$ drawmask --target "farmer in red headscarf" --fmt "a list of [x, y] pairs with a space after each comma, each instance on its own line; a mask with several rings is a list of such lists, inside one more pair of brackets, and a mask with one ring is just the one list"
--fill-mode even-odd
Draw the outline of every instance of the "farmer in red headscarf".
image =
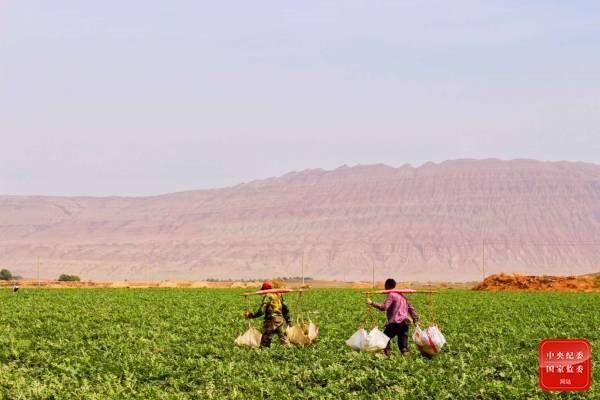
[[[244, 313], [246, 318], [257, 318], [264, 315], [264, 320], [260, 347], [269, 347], [271, 343], [273, 335], [277, 335], [284, 346], [291, 346], [286, 333], [284, 322], [291, 326], [288, 309], [284, 302], [282, 295], [278, 293], [268, 293], [263, 297], [261, 305], [255, 313], [249, 312]], [[261, 286], [261, 290], [274, 289], [271, 282], [265, 281]]]

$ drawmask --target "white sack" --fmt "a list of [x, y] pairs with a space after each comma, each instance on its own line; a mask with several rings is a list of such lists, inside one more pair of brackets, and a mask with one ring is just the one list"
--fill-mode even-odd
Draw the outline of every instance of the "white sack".
[[318, 336], [319, 329], [318, 326], [311, 321], [309, 324], [308, 329], [308, 338], [311, 343], [315, 341]]
[[366, 346], [365, 350], [370, 352], [379, 351], [385, 349], [390, 339], [390, 338], [378, 329], [378, 327], [374, 327], [368, 335], [367, 340]]
[[249, 329], [243, 334], [237, 337], [234, 342], [236, 346], [244, 346], [254, 348], [259, 348], [262, 335], [260, 331], [253, 327], [249, 327]]
[[362, 327], [350, 337], [346, 342], [352, 349], [360, 351], [367, 351], [371, 352], [383, 350], [387, 345], [390, 339], [375, 326], [368, 334]]
[[346, 342], [346, 344], [355, 350], [361, 351], [365, 348], [367, 343], [368, 335], [365, 329], [361, 328], [351, 336]]
[[415, 331], [413, 335], [413, 339], [417, 347], [423, 352], [430, 355], [434, 355], [440, 352], [442, 348], [446, 342], [445, 338], [437, 326], [433, 325], [424, 330], [423, 330], [418, 326], [416, 326]]

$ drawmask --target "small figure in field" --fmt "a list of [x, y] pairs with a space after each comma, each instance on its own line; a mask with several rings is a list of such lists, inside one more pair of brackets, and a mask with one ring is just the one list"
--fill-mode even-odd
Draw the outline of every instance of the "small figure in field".
[[[418, 324], [418, 316], [413, 306], [403, 294], [393, 292], [388, 294], [387, 298], [383, 304], [374, 303], [371, 299], [367, 298], [365, 302], [375, 308], [387, 312], [387, 323], [383, 333], [390, 338], [387, 346], [383, 351], [388, 357], [391, 352], [391, 340], [398, 335], [398, 345], [400, 350], [403, 355], [409, 355], [408, 344], [409, 314], [415, 324]], [[385, 281], [385, 290], [395, 289], [396, 284], [395, 280], [390, 278]]]
[[[246, 318], [257, 318], [264, 315], [264, 320], [260, 347], [270, 347], [273, 335], [277, 335], [282, 345], [290, 348], [291, 345], [287, 336], [284, 322], [291, 326], [288, 307], [284, 304], [283, 295], [276, 293], [269, 293], [264, 296], [258, 310], [254, 313], [248, 311], [244, 314]], [[272, 282], [263, 282], [261, 290], [273, 289]]]
[[18, 283], [16, 282], [14, 282], [12, 289], [13, 293], [17, 294], [20, 288]]

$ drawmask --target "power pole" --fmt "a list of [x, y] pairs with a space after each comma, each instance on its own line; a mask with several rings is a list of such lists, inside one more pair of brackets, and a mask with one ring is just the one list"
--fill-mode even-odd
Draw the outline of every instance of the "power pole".
[[301, 257], [301, 279], [302, 285], [303, 287], [305, 283], [304, 274], [304, 252], [303, 250]]
[[375, 264], [373, 260], [372, 263], [372, 287], [375, 288]]
[[40, 286], [40, 263], [39, 258], [38, 256], [37, 263], [37, 277], [38, 289]]
[[483, 277], [482, 281], [485, 280], [485, 239], [483, 239], [482, 242], [482, 273]]

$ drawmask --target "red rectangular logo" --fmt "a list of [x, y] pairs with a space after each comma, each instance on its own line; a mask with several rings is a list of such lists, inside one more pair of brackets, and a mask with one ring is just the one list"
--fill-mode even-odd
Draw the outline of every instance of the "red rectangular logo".
[[541, 389], [549, 391], [584, 391], [589, 389], [591, 385], [591, 346], [588, 340], [582, 339], [546, 339], [541, 342], [539, 346], [539, 382]]

